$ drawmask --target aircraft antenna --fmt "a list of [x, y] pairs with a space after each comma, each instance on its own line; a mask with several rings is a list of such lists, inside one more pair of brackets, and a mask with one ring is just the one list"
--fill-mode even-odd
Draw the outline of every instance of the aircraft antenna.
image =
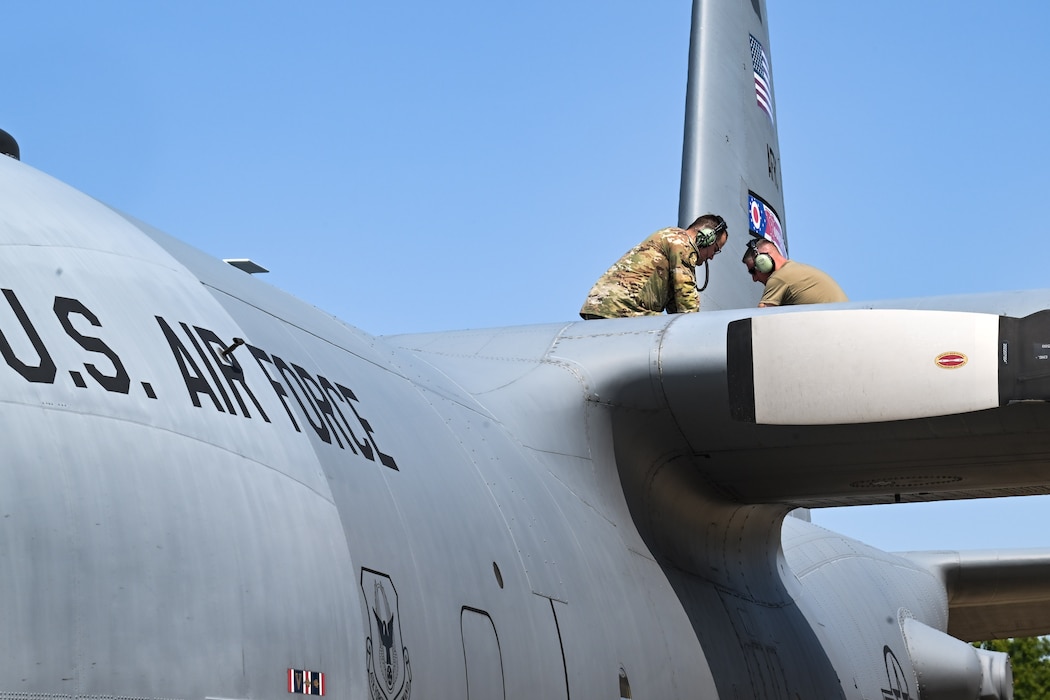
[[8, 133], [0, 128], [0, 153], [13, 158], [16, 160], [20, 160], [20, 150], [17, 141]]

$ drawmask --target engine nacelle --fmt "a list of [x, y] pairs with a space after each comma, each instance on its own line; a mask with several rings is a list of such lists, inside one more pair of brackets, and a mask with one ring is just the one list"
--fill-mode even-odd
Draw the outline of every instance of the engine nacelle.
[[979, 649], [924, 624], [910, 617], [906, 617], [900, 622], [916, 678], [919, 700], [1013, 700], [1012, 668], [1007, 654]]

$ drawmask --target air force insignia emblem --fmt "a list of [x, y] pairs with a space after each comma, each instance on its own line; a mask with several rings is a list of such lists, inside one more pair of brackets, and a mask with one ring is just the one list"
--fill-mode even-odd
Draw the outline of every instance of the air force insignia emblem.
[[911, 695], [907, 676], [899, 661], [889, 646], [884, 646], [884, 660], [889, 688], [881, 688], [883, 700], [914, 700]]
[[361, 573], [361, 587], [371, 632], [366, 641], [366, 665], [369, 678], [371, 700], [409, 700], [411, 692], [411, 671], [407, 649], [402, 642], [397, 593], [388, 575], [362, 568]]

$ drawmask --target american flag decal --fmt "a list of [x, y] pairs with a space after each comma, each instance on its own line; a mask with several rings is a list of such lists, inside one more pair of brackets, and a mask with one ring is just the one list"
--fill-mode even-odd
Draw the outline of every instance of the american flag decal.
[[750, 43], [750, 53], [752, 61], [757, 104], [767, 115], [774, 124], [771, 90], [771, 82], [769, 66], [766, 54], [762, 45], [753, 35], [749, 35]]
[[313, 671], [289, 668], [287, 674], [288, 692], [296, 694], [317, 695], [325, 695], [325, 688], [324, 673]]

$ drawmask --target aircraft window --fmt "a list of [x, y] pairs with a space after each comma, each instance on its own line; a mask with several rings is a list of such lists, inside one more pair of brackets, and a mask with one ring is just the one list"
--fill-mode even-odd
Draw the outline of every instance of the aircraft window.
[[625, 669], [621, 666], [619, 670], [619, 683], [621, 700], [629, 700], [632, 698], [629, 680], [626, 673]]
[[502, 575], [500, 570], [496, 562], [493, 562], [493, 568], [496, 579], [499, 586], [502, 590], [504, 587], [504, 583]]

